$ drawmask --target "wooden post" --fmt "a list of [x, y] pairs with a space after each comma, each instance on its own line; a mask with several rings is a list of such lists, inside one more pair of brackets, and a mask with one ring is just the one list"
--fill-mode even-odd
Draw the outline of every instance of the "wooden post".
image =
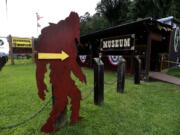
[[136, 84], [140, 84], [140, 80], [141, 68], [141, 58], [140, 60], [139, 55], [136, 55], [134, 58], [134, 83]]
[[9, 53], [11, 61], [11, 64], [14, 65], [14, 62], [13, 51], [12, 38], [12, 36], [10, 34], [8, 38], [9, 46]]
[[89, 57], [90, 61], [89, 59], [90, 62], [89, 65], [92, 69], [93, 67], [93, 61], [94, 53], [93, 55], [92, 45], [91, 44], [87, 44], [89, 45], [89, 49], [90, 53], [89, 52], [90, 56], [89, 54], [90, 58]]
[[35, 63], [35, 52], [34, 41], [34, 37], [32, 37], [32, 62]]
[[117, 92], [120, 93], [124, 93], [125, 81], [125, 73], [126, 61], [121, 55], [121, 57], [118, 64], [117, 71]]
[[163, 66], [164, 56], [161, 55], [160, 58], [160, 71], [164, 70], [163, 69]]
[[151, 36], [151, 32], [149, 32], [147, 40], [147, 45], [146, 54], [146, 58], [145, 71], [145, 80], [149, 80], [149, 73], [150, 65], [150, 61], [151, 57], [150, 59], [151, 55], [151, 41], [152, 43]]
[[94, 58], [94, 66], [93, 64], [94, 68], [94, 104], [97, 105], [101, 105], [103, 103], [104, 99], [104, 63], [102, 62], [100, 58]]
[[[169, 53], [168, 56], [168, 60], [172, 61], [171, 60], [170, 58], [171, 58], [172, 49], [171, 51], [172, 47], [170, 46], [174, 45], [173, 36], [174, 38], [174, 30], [172, 30], [173, 31], [170, 31], [169, 42], [169, 46], [168, 50], [169, 48], [168, 53]], [[171, 66], [173, 65], [170, 65], [168, 62], [168, 68]]]

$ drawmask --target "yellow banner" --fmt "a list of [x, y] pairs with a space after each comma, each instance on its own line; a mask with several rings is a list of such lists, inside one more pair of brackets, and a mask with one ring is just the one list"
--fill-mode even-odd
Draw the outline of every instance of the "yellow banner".
[[32, 48], [32, 39], [28, 38], [24, 38], [12, 37], [12, 47], [19, 48]]

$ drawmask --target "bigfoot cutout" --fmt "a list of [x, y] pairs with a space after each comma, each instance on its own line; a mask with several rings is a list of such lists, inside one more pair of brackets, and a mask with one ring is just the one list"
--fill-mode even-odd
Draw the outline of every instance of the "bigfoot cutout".
[[[71, 101], [71, 123], [73, 124], [78, 122], [80, 117], [79, 114], [81, 94], [75, 83], [71, 78], [71, 72], [77, 77], [78, 77], [81, 82], [86, 83], [86, 78], [76, 61], [77, 55], [76, 45], [79, 41], [80, 35], [80, 30], [79, 17], [77, 13], [71, 11], [70, 16], [56, 24], [51, 24], [43, 29], [42, 28], [41, 34], [38, 39], [36, 48], [38, 55], [36, 62], [36, 77], [39, 97], [43, 100], [45, 100], [45, 92], [48, 90], [44, 81], [45, 72], [47, 71], [46, 66], [48, 63], [50, 66], [50, 82], [53, 87], [54, 104], [52, 110], [48, 119], [46, 123], [42, 126], [41, 131], [47, 133], [49, 133], [58, 130], [55, 126], [58, 118], [63, 112], [66, 108], [68, 101], [68, 96]], [[65, 53], [65, 57], [61, 59], [61, 55], [64, 56]]]

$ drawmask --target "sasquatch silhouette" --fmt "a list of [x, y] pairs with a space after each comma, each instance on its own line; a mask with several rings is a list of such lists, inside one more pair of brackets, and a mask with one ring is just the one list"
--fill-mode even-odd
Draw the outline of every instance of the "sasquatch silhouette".
[[47, 70], [46, 67], [49, 63], [50, 71], [50, 82], [53, 87], [54, 104], [48, 118], [46, 123], [42, 126], [41, 131], [47, 133], [49, 133], [57, 130], [55, 126], [58, 118], [61, 114], [66, 108], [68, 101], [68, 96], [71, 101], [71, 123], [73, 124], [78, 122], [80, 117], [79, 115], [81, 95], [80, 91], [75, 84], [71, 77], [71, 71], [81, 82], [86, 83], [86, 78], [76, 61], [77, 55], [77, 51], [76, 44], [79, 40], [80, 36], [80, 26], [79, 22], [80, 20], [78, 14], [72, 11], [69, 16], [64, 20], [62, 20], [56, 24], [51, 24], [43, 29], [42, 30], [37, 43], [36, 49], [38, 53], [61, 53], [62, 50], [70, 56], [62, 62], [60, 59], [49, 60], [47, 59], [36, 59], [36, 77], [39, 97], [43, 100], [45, 100], [45, 92], [48, 90], [44, 81], [45, 74]]

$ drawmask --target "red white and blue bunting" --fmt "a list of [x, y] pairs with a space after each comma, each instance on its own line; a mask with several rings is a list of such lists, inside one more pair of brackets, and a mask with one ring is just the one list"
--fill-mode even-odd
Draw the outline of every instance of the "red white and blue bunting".
[[82, 63], [85, 63], [87, 58], [87, 55], [79, 55], [79, 58]]
[[121, 56], [117, 55], [109, 55], [108, 58], [109, 61], [112, 65], [117, 66], [119, 62]]

